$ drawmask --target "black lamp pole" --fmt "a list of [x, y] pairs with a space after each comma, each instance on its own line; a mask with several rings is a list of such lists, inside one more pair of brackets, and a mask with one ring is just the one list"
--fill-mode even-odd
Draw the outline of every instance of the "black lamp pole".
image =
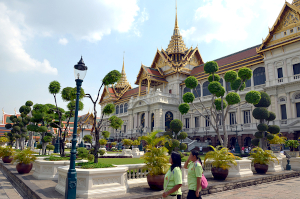
[[[235, 153], [236, 153], [240, 154], [241, 152], [240, 147], [238, 141], [238, 132], [242, 132], [243, 130], [243, 129], [242, 127], [240, 131], [237, 130], [237, 124], [236, 126], [236, 130], [235, 133], [236, 131], [236, 136], [235, 149]], [[233, 132], [234, 132], [232, 129], [230, 130]], [[241, 127], [243, 126], [242, 124]]]
[[79, 100], [80, 90], [81, 92], [81, 86], [87, 70], [87, 65], [86, 67], [84, 63], [82, 57], [81, 58], [77, 65], [74, 66], [74, 73], [76, 80], [77, 91], [76, 96], [75, 115], [74, 122], [73, 137], [72, 142], [72, 146], [70, 160], [70, 164], [69, 169], [67, 174], [65, 192], [65, 198], [68, 199], [74, 199], [76, 198], [77, 178], [77, 173], [75, 167], [76, 153], [77, 133], [77, 122], [78, 118]]

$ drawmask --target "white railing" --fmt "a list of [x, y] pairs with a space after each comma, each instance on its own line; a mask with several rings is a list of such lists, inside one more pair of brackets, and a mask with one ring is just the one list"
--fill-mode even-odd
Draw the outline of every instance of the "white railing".
[[296, 80], [300, 79], [300, 74], [296, 74], [295, 76], [294, 74], [294, 80]]
[[287, 124], [287, 120], [281, 120], [281, 124]]
[[277, 78], [278, 83], [283, 83], [283, 78], [279, 78], [278, 80]]

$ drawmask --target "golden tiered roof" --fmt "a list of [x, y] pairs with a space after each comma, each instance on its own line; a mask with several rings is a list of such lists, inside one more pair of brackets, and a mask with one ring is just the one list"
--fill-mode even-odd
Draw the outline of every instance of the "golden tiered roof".
[[172, 54], [183, 53], [188, 50], [183, 40], [181, 35], [180, 34], [179, 25], [178, 27], [177, 12], [177, 3], [176, 6], [176, 10], [175, 25], [173, 35], [167, 49], [166, 50], [168, 54]]
[[120, 79], [115, 86], [115, 89], [122, 89], [129, 85], [130, 87], [130, 84], [127, 80], [127, 79], [124, 66], [124, 56], [123, 59], [123, 64], [122, 68], [121, 77]]
[[293, 5], [294, 5], [298, 7], [299, 9], [300, 7], [300, 0], [293, 0], [292, 6]]

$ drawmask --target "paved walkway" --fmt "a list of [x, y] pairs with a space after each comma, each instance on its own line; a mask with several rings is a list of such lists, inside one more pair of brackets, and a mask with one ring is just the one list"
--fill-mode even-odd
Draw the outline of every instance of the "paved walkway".
[[217, 193], [215, 194], [211, 194], [207, 196], [202, 196], [203, 199], [216, 199], [214, 198], [230, 199], [234, 198], [235, 199], [262, 199], [260, 198], [269, 199], [282, 199], [286, 198], [291, 199], [299, 199], [300, 197], [300, 178], [295, 178], [287, 180], [272, 182], [270, 183], [253, 186], [222, 192]]
[[20, 195], [14, 188], [11, 184], [3, 174], [0, 170], [0, 199], [24, 199]]

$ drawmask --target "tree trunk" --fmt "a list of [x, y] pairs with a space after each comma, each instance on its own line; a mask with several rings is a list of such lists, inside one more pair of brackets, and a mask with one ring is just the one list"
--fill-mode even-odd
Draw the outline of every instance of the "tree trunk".
[[46, 155], [46, 149], [47, 143], [43, 142], [42, 143], [42, 155]]
[[34, 143], [33, 136], [33, 132], [29, 132], [29, 136], [28, 145], [31, 149], [32, 150], [34, 150]]
[[216, 129], [216, 133], [220, 142], [221, 146], [224, 147], [224, 143], [219, 131], [219, 130], [218, 126]]
[[21, 137], [20, 140], [20, 146], [21, 150], [24, 150], [25, 146], [25, 137]]
[[99, 136], [100, 138], [98, 130], [95, 130], [95, 140], [94, 155], [94, 163], [98, 163], [98, 151], [100, 147], [99, 144], [100, 146], [99, 140]]
[[16, 138], [15, 145], [15, 149], [19, 149], [19, 142], [20, 142], [19, 138]]
[[228, 135], [225, 127], [225, 117], [223, 117], [224, 119], [222, 119], [222, 123], [224, 136], [224, 142], [223, 146], [226, 147], [228, 146]]

